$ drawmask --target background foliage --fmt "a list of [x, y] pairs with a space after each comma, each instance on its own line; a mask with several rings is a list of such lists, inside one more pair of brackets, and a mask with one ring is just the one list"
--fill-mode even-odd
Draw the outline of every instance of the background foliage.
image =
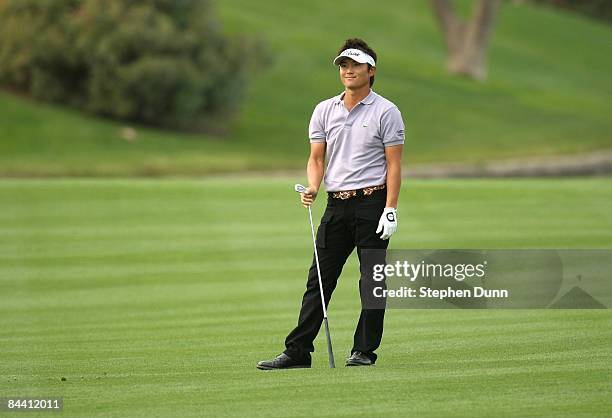
[[575, 11], [589, 16], [607, 21], [612, 23], [612, 2], [608, 0], [531, 0], [537, 3], [547, 4], [556, 7]]
[[[380, 56], [375, 91], [397, 104], [405, 120], [407, 139], [403, 162], [408, 167], [418, 164], [485, 164], [498, 160], [608, 152], [612, 147], [611, 131], [612, 55], [604, 53], [612, 41], [612, 27], [554, 7], [538, 7], [529, 1], [517, 6], [502, 1], [490, 46], [487, 83], [478, 83], [448, 75], [444, 68], [445, 56], [444, 42], [428, 1], [387, 0], [385, 8], [371, 8], [369, 0], [312, 0], [287, 4], [282, 0], [250, 2], [243, 0], [224, 0], [216, 3], [215, 11], [223, 25], [223, 34], [260, 36], [275, 58], [264, 71], [242, 70], [249, 83], [235, 118], [217, 118], [225, 133], [182, 133], [89, 116], [77, 109], [35, 101], [0, 90], [0, 176], [197, 176], [222, 172], [290, 170], [303, 170], [309, 147], [307, 135], [308, 120], [317, 102], [339, 93], [342, 87], [331, 61], [344, 39], [351, 35], [365, 38]], [[468, 11], [472, 0], [456, 1]], [[127, 124], [136, 131], [132, 136], [124, 133]]]
[[256, 63], [262, 44], [237, 37], [228, 38], [221, 34], [208, 1], [196, 0], [150, 0], [135, 2], [123, 0], [109, 2], [97, 0], [0, 0], [0, 82], [42, 100], [68, 104], [102, 115], [167, 127], [198, 129], [210, 127], [213, 116], [226, 113], [235, 107], [244, 87], [246, 70]]

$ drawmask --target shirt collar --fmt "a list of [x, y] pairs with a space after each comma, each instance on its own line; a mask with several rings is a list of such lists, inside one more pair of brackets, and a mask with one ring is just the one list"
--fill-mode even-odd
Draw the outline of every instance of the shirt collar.
[[370, 88], [370, 91], [368, 95], [363, 99], [362, 99], [361, 103], [366, 104], [364, 105], [369, 105], [373, 103], [376, 97], [376, 93], [371, 90]]
[[[359, 102], [365, 105], [369, 105], [373, 103], [377, 95], [374, 91], [370, 89], [370, 91], [368, 95], [363, 99]], [[335, 97], [334, 103], [338, 105], [342, 103], [345, 93], [346, 92], [342, 92], [342, 93]]]
[[343, 91], [342, 93], [335, 97], [334, 103], [337, 105], [341, 104], [343, 100], [343, 98], [345, 93]]

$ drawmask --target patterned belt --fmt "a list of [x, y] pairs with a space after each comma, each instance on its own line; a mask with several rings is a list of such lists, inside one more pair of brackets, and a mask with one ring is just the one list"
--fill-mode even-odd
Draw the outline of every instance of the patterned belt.
[[371, 195], [374, 191], [381, 190], [386, 188], [385, 184], [381, 185], [368, 187], [362, 189], [345, 191], [331, 192], [330, 194], [332, 198], [337, 199], [346, 200], [359, 195], [367, 196]]

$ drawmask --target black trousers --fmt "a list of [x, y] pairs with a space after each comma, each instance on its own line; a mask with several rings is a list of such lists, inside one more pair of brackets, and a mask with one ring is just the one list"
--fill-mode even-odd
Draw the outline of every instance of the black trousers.
[[[365, 275], [372, 275], [372, 269], [367, 267], [369, 263], [362, 254], [365, 249], [387, 249], [388, 241], [379, 238], [382, 233], [376, 233], [379, 220], [386, 203], [386, 189], [375, 191], [371, 196], [358, 196], [346, 200], [334, 199], [329, 196], [326, 209], [317, 232], [316, 242], [326, 305], [330, 300], [345, 262], [356, 246], [357, 248], [361, 272], [360, 287]], [[314, 349], [313, 342], [321, 328], [323, 316], [316, 264], [313, 253], [313, 260], [310, 268], [297, 326], [290, 332], [285, 341], [286, 349], [284, 353], [295, 359], [309, 359]], [[385, 309], [362, 309], [355, 332], [353, 346], [351, 352], [361, 351], [375, 361], [377, 356], [374, 352], [381, 344]]]

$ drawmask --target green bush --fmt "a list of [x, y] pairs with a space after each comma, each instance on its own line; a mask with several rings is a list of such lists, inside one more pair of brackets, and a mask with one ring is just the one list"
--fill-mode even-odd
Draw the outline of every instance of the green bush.
[[594, 18], [609, 22], [612, 22], [612, 2], [609, 0], [530, 0], [535, 3], [539, 3], [572, 11], [584, 14]]
[[165, 127], [204, 130], [214, 127], [214, 121], [234, 110], [245, 86], [247, 72], [264, 62], [265, 51], [261, 42], [223, 36], [211, 12], [210, 4], [205, 0], [113, 0], [0, 0], [0, 81], [3, 85], [29, 93], [36, 98], [72, 105], [101, 115]]

